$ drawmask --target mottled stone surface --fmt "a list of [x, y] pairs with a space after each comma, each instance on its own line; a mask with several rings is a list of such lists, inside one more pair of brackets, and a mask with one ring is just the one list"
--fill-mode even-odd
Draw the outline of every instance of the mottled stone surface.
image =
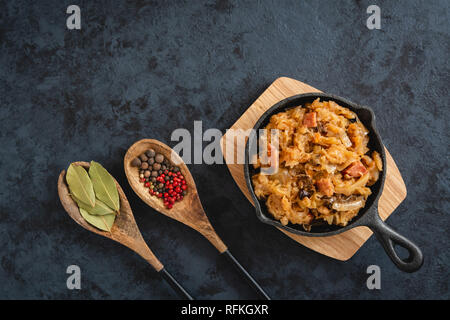
[[[373, 236], [349, 262], [338, 262], [302, 247], [273, 228], [260, 223], [224, 165], [190, 165], [204, 205], [213, 225], [234, 254], [272, 297], [280, 299], [360, 298], [365, 299], [449, 298], [449, 130], [450, 34], [449, 1], [375, 1], [382, 9], [382, 30], [366, 29], [367, 7], [371, 1], [175, 1], [34, 1], [5, 1], [0, 5], [0, 298], [171, 299], [176, 295], [141, 258], [124, 247], [88, 232], [76, 225], [65, 213], [58, 200], [56, 185], [58, 173], [73, 161], [94, 159], [110, 170], [125, 190], [145, 239], [167, 268], [195, 297], [205, 299], [254, 298], [255, 294], [206, 240], [194, 231], [151, 210], [134, 194], [126, 181], [122, 166], [124, 152], [135, 141], [142, 138], [157, 138], [170, 144], [170, 133], [176, 128], [193, 129], [193, 120], [203, 120], [203, 128], [228, 128], [276, 77], [287, 76], [306, 82], [320, 89], [372, 107], [384, 142], [396, 160], [408, 188], [408, 197], [388, 220], [390, 225], [419, 244], [425, 254], [425, 264], [419, 272], [407, 275], [396, 269]], [[82, 291], [66, 290], [66, 266], [78, 264], [82, 271]], [[366, 287], [366, 267], [372, 264], [380, 265], [382, 273], [382, 290], [369, 291]], [[66, 27], [66, 8], [70, 3], [81, 6], [82, 30], [69, 31]]]

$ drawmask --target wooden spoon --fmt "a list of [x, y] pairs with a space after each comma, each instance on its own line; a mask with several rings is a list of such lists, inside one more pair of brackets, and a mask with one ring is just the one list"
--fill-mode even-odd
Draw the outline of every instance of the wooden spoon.
[[[143, 139], [133, 144], [128, 150], [124, 158], [124, 167], [127, 178], [132, 188], [136, 193], [144, 202], [157, 211], [167, 216], [185, 224], [196, 230], [206, 238], [222, 254], [226, 256], [231, 263], [233, 263], [262, 298], [270, 300], [270, 298], [259, 285], [231, 254], [227, 247], [216, 233], [205, 213], [200, 200], [194, 180], [188, 168], [179, 155], [168, 146], [160, 141], [152, 139]], [[173, 208], [169, 209], [165, 207], [161, 199], [151, 195], [148, 188], [144, 186], [139, 177], [139, 169], [131, 165], [132, 160], [144, 153], [149, 149], [153, 149], [157, 154], [159, 153], [163, 155], [175, 165], [178, 166], [186, 181], [187, 188], [187, 192], [182, 201], [174, 203]]]
[[[71, 218], [85, 229], [118, 242], [134, 251], [147, 261], [171, 286], [175, 290], [185, 299], [194, 300], [189, 294], [170, 274], [146, 244], [137, 226], [129, 203], [120, 185], [116, 182], [120, 200], [120, 212], [117, 216], [110, 232], [103, 231], [87, 223], [81, 215], [78, 206], [69, 193], [69, 189], [65, 178], [66, 174], [65, 169], [59, 174], [58, 185], [58, 192], [60, 200], [64, 208]], [[91, 165], [86, 162], [75, 162], [74, 165], [82, 166], [87, 169]]]

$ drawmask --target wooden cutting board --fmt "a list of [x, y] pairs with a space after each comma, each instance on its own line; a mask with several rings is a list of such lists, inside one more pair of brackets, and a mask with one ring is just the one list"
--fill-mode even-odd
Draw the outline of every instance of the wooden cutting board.
[[[357, 227], [341, 234], [327, 237], [306, 237], [290, 233], [284, 230], [278, 229], [299, 243], [313, 250], [330, 257], [344, 261], [350, 259], [373, 233], [366, 227]], [[233, 125], [230, 129], [241, 129], [246, 130], [252, 128], [260, 116], [268, 109], [276, 103], [288, 97], [298, 94], [314, 92], [322, 92], [300, 81], [284, 77], [275, 80], [264, 92], [244, 113]], [[379, 200], [379, 211], [380, 215], [383, 220], [387, 219], [390, 215], [406, 197], [407, 192], [406, 187], [399, 171], [392, 157], [386, 149], [386, 153], [387, 173], [383, 192]], [[243, 193], [253, 205], [253, 201], [247, 188], [244, 175], [244, 168], [242, 164], [233, 164], [234, 160], [236, 156], [243, 156], [245, 149], [234, 148], [234, 155], [226, 155], [226, 145], [236, 144], [232, 141], [232, 137], [225, 134], [221, 140], [222, 152], [228, 167], [234, 179]]]

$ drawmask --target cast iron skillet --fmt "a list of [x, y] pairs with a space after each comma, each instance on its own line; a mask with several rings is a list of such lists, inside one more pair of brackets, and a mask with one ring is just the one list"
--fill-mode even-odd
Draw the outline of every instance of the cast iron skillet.
[[[247, 140], [245, 155], [245, 164], [244, 169], [247, 186], [255, 203], [256, 213], [259, 219], [263, 222], [299, 235], [311, 237], [320, 237], [336, 235], [358, 226], [365, 226], [371, 229], [381, 243], [389, 257], [400, 270], [407, 272], [413, 272], [418, 270], [423, 264], [423, 256], [421, 250], [412, 242], [395, 231], [382, 221], [378, 213], [378, 201], [382, 192], [385, 180], [386, 166], [386, 157], [383, 145], [380, 137], [375, 127], [375, 116], [373, 112], [370, 108], [360, 106], [345, 99], [332, 95], [320, 93], [308, 93], [290, 97], [276, 104], [266, 111], [255, 124], [254, 130], [262, 129], [267, 125], [272, 115], [296, 106], [303, 105], [308, 102], [312, 102], [317, 98], [323, 100], [332, 100], [344, 107], [348, 108], [357, 114], [360, 120], [366, 127], [369, 131], [369, 148], [378, 152], [382, 158], [383, 164], [383, 170], [380, 174], [379, 180], [371, 187], [372, 193], [367, 200], [365, 207], [361, 209], [359, 213], [347, 226], [343, 227], [332, 225], [331, 226], [325, 223], [313, 226], [310, 232], [305, 231], [301, 225], [289, 224], [284, 226], [269, 213], [264, 202], [260, 200], [255, 196], [251, 180], [251, 176], [257, 172], [249, 162], [249, 144]], [[395, 250], [394, 245], [398, 245], [407, 249], [409, 253], [409, 257], [405, 259], [400, 258]]]

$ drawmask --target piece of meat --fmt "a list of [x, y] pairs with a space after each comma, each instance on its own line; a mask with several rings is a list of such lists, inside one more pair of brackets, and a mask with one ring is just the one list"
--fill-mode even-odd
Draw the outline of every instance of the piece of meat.
[[307, 126], [308, 127], [317, 127], [317, 116], [316, 112], [309, 112], [304, 115], [303, 121], [303, 125]]
[[319, 191], [325, 195], [329, 197], [331, 197], [334, 193], [334, 186], [332, 183], [330, 178], [322, 178], [318, 180], [317, 179], [316, 184], [317, 186]]
[[367, 169], [366, 168], [361, 162], [362, 161], [356, 161], [351, 164], [346, 168], [343, 170], [343, 174], [352, 177], [360, 177], [367, 173]]

